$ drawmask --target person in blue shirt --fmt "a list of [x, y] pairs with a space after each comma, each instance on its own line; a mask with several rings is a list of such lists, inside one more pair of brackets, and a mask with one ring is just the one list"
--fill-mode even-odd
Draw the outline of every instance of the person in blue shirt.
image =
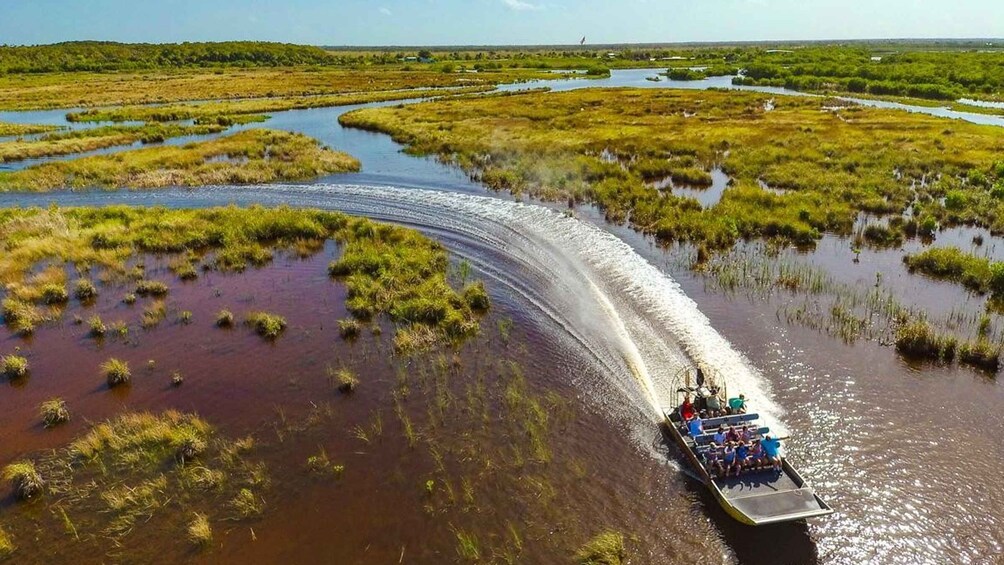
[[780, 452], [781, 438], [775, 438], [767, 434], [761, 441], [761, 447], [767, 459], [776, 471], [780, 471], [782, 467]]
[[736, 458], [735, 466], [736, 472], [736, 476], [739, 476], [744, 466], [748, 464], [749, 450], [747, 443], [743, 442], [735, 448]]
[[696, 437], [704, 433], [703, 422], [700, 416], [695, 416], [688, 424], [689, 433], [692, 437]]

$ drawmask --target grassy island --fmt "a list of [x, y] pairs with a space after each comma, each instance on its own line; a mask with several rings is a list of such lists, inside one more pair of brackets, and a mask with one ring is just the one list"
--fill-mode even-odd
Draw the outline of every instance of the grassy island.
[[311, 179], [326, 174], [359, 170], [359, 162], [349, 155], [323, 147], [315, 140], [301, 134], [261, 129], [252, 129], [209, 141], [179, 146], [160, 146], [35, 165], [19, 171], [0, 173], [0, 191], [43, 191], [64, 188], [76, 189], [99, 188], [133, 188], [138, 189], [174, 186], [195, 186], [219, 184], [242, 184]]
[[[666, 240], [686, 240], [724, 248], [740, 238], [779, 237], [810, 244], [825, 230], [848, 235], [859, 212], [900, 216], [912, 206], [913, 215], [894, 218], [890, 230], [911, 236], [929, 225], [971, 223], [1004, 232], [1004, 139], [997, 128], [945, 121], [931, 116], [861, 107], [827, 99], [777, 98], [759, 93], [671, 90], [601, 89], [430, 103], [355, 111], [340, 118], [345, 125], [388, 133], [416, 154], [435, 154], [453, 162], [495, 189], [572, 202], [593, 202], [602, 207], [611, 221], [628, 221], [638, 229]], [[708, 208], [666, 187], [699, 188], [710, 184], [709, 173], [718, 167], [731, 178], [719, 202]]]

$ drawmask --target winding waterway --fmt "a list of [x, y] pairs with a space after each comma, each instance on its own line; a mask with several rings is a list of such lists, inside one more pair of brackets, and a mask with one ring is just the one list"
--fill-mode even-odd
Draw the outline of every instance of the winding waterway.
[[[443, 241], [457, 255], [468, 260], [535, 325], [558, 342], [554, 371], [540, 378], [563, 380], [582, 392], [584, 401], [627, 430], [624, 441], [636, 444], [640, 453], [661, 465], [672, 459], [657, 430], [659, 406], [671, 398], [671, 374], [689, 358], [714, 365], [749, 396], [756, 407], [792, 434], [788, 456], [838, 513], [807, 525], [755, 530], [735, 525], [688, 479], [655, 483], [680, 492], [679, 519], [652, 525], [645, 500], [638, 500], [637, 529], [683, 539], [695, 535], [686, 506], [695, 495], [701, 501], [715, 533], [698, 545], [700, 554], [675, 557], [675, 562], [721, 561], [717, 542], [724, 541], [737, 561], [748, 563], [844, 563], [991, 562], [1004, 548], [1004, 491], [992, 483], [1004, 455], [1004, 418], [999, 411], [1004, 393], [995, 380], [953, 367], [912, 367], [875, 343], [847, 344], [779, 322], [775, 304], [728, 299], [706, 290], [701, 279], [674, 264], [665, 250], [626, 228], [605, 224], [599, 215], [582, 208], [575, 217], [545, 205], [516, 202], [506, 195], [490, 195], [460, 172], [435, 161], [407, 156], [388, 136], [342, 128], [336, 118], [359, 106], [276, 112], [267, 127], [303, 132], [361, 159], [362, 173], [331, 177], [312, 184], [137, 192], [0, 195], [0, 206], [129, 204], [186, 207], [263, 203], [336, 209], [417, 227]], [[610, 79], [548, 83], [556, 90], [597, 86], [680, 87], [694, 88], [731, 87], [726, 78], [683, 83], [645, 81], [654, 71], [615, 71]], [[917, 107], [913, 110], [1004, 126], [999, 117]], [[0, 120], [39, 123], [55, 117], [46, 113], [0, 114]], [[682, 476], [678, 467], [670, 463], [664, 473]]]

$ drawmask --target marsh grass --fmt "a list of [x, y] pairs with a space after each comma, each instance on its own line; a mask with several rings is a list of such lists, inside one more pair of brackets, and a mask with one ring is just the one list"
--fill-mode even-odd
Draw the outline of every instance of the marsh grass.
[[263, 311], [249, 312], [245, 318], [245, 324], [253, 328], [257, 334], [266, 339], [273, 340], [279, 337], [285, 330], [287, 326], [287, 321], [281, 316]]
[[211, 525], [206, 514], [195, 513], [187, 529], [189, 541], [200, 548], [206, 548], [212, 544], [213, 536]]
[[[726, 249], [742, 239], [777, 238], [811, 246], [825, 231], [849, 236], [860, 212], [894, 216], [887, 233], [874, 228], [861, 236], [885, 244], [932, 227], [972, 223], [1000, 231], [1004, 225], [988, 187], [998, 183], [999, 137], [993, 128], [969, 124], [945, 124], [942, 118], [845, 105], [832, 110], [829, 100], [787, 97], [767, 109], [771, 94], [659, 89], [585, 89], [571, 92], [435, 101], [426, 104], [356, 110], [339, 117], [342, 125], [389, 134], [415, 154], [439, 156], [494, 189], [556, 201], [590, 202], [599, 206], [610, 221], [626, 223], [665, 242], [684, 241], [704, 244], [711, 249]], [[691, 185], [705, 185], [713, 168], [720, 167], [732, 181], [719, 202], [706, 210], [694, 200], [652, 187], [650, 179], [668, 176]], [[912, 203], [915, 219], [905, 213]]]
[[358, 338], [362, 330], [362, 326], [358, 320], [352, 319], [344, 319], [338, 321], [339, 335], [346, 340], [352, 340]]
[[82, 302], [86, 302], [94, 300], [99, 295], [95, 286], [89, 279], [78, 279], [74, 284], [74, 296]]
[[127, 363], [118, 359], [112, 358], [101, 364], [100, 368], [102, 375], [105, 379], [109, 387], [112, 388], [129, 383], [131, 379], [131, 372]]
[[169, 288], [167, 284], [161, 281], [149, 280], [139, 280], [135, 292], [138, 296], [149, 296], [162, 297], [168, 294]]
[[973, 342], [964, 343], [959, 350], [959, 362], [970, 365], [991, 373], [996, 373], [1000, 367], [1001, 346], [990, 342], [984, 338], [980, 338]]
[[167, 313], [167, 309], [165, 303], [160, 300], [154, 302], [144, 309], [141, 318], [141, 324], [144, 329], [150, 329], [157, 326], [166, 319]]
[[955, 357], [958, 347], [958, 341], [955, 337], [940, 335], [933, 329], [929, 323], [923, 320], [915, 320], [901, 326], [896, 330], [895, 341], [897, 351], [908, 356], [926, 358], [944, 361], [951, 361]]
[[98, 315], [95, 315], [88, 319], [89, 335], [96, 338], [101, 338], [107, 333], [107, 327]]
[[607, 531], [597, 535], [581, 547], [575, 554], [575, 561], [581, 565], [621, 565], [627, 558], [623, 534], [611, 531]]
[[268, 487], [268, 473], [263, 464], [248, 460], [256, 443], [247, 439], [232, 441], [217, 436], [207, 422], [192, 414], [169, 411], [159, 414], [129, 412], [97, 424], [65, 446], [39, 455], [34, 465], [45, 479], [46, 496], [52, 500], [51, 512], [40, 516], [40, 531], [63, 531], [86, 543], [109, 544], [124, 550], [126, 541], [135, 530], [153, 523], [175, 527], [181, 535], [190, 532], [183, 517], [198, 514], [207, 516], [225, 506], [244, 489], [262, 490]]
[[0, 358], [0, 372], [6, 377], [11, 380], [21, 379], [27, 376], [29, 371], [29, 365], [28, 361], [25, 357], [15, 354], [9, 354]]
[[231, 501], [231, 506], [240, 518], [244, 519], [260, 515], [264, 510], [264, 501], [257, 496], [250, 488], [241, 488]]
[[228, 310], [222, 310], [217, 313], [215, 321], [215, 326], [223, 328], [228, 328], [233, 327], [235, 319], [234, 314]]
[[3, 478], [10, 483], [15, 496], [18, 500], [27, 500], [42, 494], [45, 484], [43, 478], [32, 461], [19, 461], [6, 466], [3, 471]]
[[47, 162], [16, 171], [0, 172], [0, 191], [45, 191], [57, 189], [112, 188], [148, 189], [169, 186], [194, 186], [261, 183], [283, 180], [287, 181], [312, 179], [323, 174], [358, 171], [359, 161], [346, 154], [326, 148], [314, 139], [301, 134], [273, 130], [255, 129], [242, 131], [223, 137], [179, 146], [165, 145], [124, 151], [110, 155], [97, 155], [68, 160]]
[[11, 537], [1, 525], [0, 527], [0, 559], [5, 559], [11, 556], [16, 551], [16, 547]]
[[356, 373], [349, 369], [344, 367], [336, 370], [329, 366], [327, 370], [329, 380], [336, 388], [340, 392], [344, 394], [349, 394], [355, 392], [360, 382]]
[[69, 421], [70, 415], [64, 400], [60, 398], [55, 398], [44, 402], [40, 405], [39, 410], [44, 428], [51, 428]]

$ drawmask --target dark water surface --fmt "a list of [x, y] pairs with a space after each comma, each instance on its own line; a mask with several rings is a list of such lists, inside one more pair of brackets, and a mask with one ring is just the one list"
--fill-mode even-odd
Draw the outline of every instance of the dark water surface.
[[[605, 224], [600, 216], [583, 207], [573, 218], [551, 207], [519, 203], [504, 195], [489, 196], [462, 174], [433, 160], [408, 157], [387, 136], [341, 128], [336, 117], [351, 107], [276, 113], [267, 126], [303, 132], [360, 158], [365, 172], [328, 178], [313, 185], [209, 188], [185, 191], [0, 195], [0, 205], [157, 205], [187, 207], [260, 203], [331, 208], [414, 226], [443, 241], [455, 256], [468, 260], [487, 281], [502, 309], [516, 320], [535, 355], [528, 357], [534, 382], [559, 388], [599, 418], [567, 440], [601, 464], [590, 484], [566, 484], [561, 495], [582, 500], [576, 511], [613, 516], [611, 521], [640, 536], [649, 551], [632, 562], [855, 563], [988, 563], [1004, 550], [1004, 491], [993, 483], [1004, 457], [1004, 391], [995, 380], [958, 367], [912, 366], [874, 342], [851, 345], [778, 321], [778, 299], [766, 302], [727, 297], [706, 290], [704, 280], [682, 268], [670, 253], [626, 228]], [[658, 407], [670, 399], [670, 375], [690, 358], [715, 366], [779, 427], [793, 435], [787, 454], [837, 514], [808, 524], [756, 530], [736, 525], [671, 460], [658, 432]], [[895, 252], [867, 252], [854, 264], [845, 240], [827, 238], [806, 258], [848, 282], [868, 283], [876, 270], [900, 273], [886, 282], [927, 306], [972, 300], [966, 292], [903, 273]], [[264, 405], [257, 387], [233, 388], [240, 379], [232, 375], [204, 398], [219, 398], [227, 414], [244, 414], [244, 399]], [[39, 399], [21, 397], [0, 439], [37, 438], [40, 432], [16, 427]], [[238, 545], [237, 555], [263, 561], [306, 557], [276, 540], [260, 553], [252, 546]], [[652, 71], [619, 71], [611, 84], [584, 80], [581, 86], [681, 86], [644, 80]], [[249, 365], [281, 362], [248, 336]], [[327, 530], [317, 519], [304, 522], [301, 541], [323, 538]], [[131, 393], [122, 404], [156, 403], [165, 390]], [[23, 389], [11, 389], [3, 395], [53, 393], [32, 381]], [[280, 506], [281, 520], [292, 520], [303, 504]], [[49, 443], [44, 440], [16, 439], [19, 451]], [[945, 234], [940, 243], [972, 237], [962, 232]], [[987, 238], [986, 253], [996, 257], [999, 242]], [[76, 394], [85, 404], [93, 393], [82, 384]], [[180, 359], [191, 345], [182, 341], [172, 346]], [[313, 275], [292, 271], [288, 280], [310, 280]], [[278, 520], [268, 519], [277, 536], [286, 535]], [[116, 398], [102, 394], [94, 410]], [[321, 323], [307, 315], [305, 327]]]

